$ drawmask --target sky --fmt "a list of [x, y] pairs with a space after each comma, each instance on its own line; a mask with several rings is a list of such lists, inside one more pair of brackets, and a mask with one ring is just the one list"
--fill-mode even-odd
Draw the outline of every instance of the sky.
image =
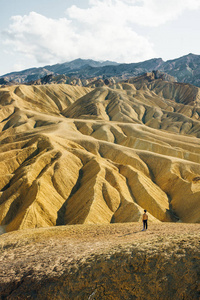
[[0, 0], [0, 75], [33, 67], [37, 67], [70, 61], [79, 58], [103, 61], [108, 60], [123, 63], [137, 62], [159, 57], [166, 61], [191, 53], [200, 54], [200, 0], [75, 0]]

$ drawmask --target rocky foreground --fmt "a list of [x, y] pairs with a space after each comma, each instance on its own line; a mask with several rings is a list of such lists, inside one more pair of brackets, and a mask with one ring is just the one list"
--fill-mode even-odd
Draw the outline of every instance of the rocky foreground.
[[22, 230], [1, 235], [0, 240], [0, 299], [105, 299], [185, 299], [190, 300], [199, 299], [200, 295], [200, 224], [167, 223], [151, 224], [146, 232], [141, 232], [141, 223], [127, 223], [125, 224], [93, 225], [75, 225], [46, 228]]

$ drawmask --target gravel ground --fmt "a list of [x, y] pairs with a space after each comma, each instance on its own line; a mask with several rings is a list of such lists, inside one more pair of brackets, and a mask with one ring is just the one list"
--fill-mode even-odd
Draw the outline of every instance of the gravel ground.
[[[19, 285], [27, 280], [40, 281], [50, 278], [61, 278], [62, 274], [78, 272], [77, 270], [92, 268], [92, 264], [100, 258], [101, 261], [110, 261], [110, 257], [116, 254], [120, 255], [124, 253], [127, 258], [130, 253], [145, 253], [151, 257], [164, 253], [165, 256], [172, 256], [173, 252], [179, 255], [186, 253], [190, 247], [195, 254], [200, 248], [200, 224], [167, 223], [151, 224], [150, 222], [148, 231], [141, 231], [142, 227], [140, 223], [125, 223], [121, 224], [97, 225], [75, 225], [24, 230], [7, 233], [0, 236], [0, 296], [9, 294]], [[66, 299], [59, 296], [54, 299]], [[1, 299], [16, 299], [14, 298], [0, 298]], [[108, 300], [114, 298], [104, 298]], [[101, 268], [105, 269], [105, 265]], [[172, 259], [168, 258], [169, 262]]]

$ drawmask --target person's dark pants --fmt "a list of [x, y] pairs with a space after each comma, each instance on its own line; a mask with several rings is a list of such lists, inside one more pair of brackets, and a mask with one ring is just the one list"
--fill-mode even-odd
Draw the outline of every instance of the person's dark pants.
[[147, 220], [143, 220], [143, 228], [146, 229], [147, 229], [148, 225], [147, 224]]

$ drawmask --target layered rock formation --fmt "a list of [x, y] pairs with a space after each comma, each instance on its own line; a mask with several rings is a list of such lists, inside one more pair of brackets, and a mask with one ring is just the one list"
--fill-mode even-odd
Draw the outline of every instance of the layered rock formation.
[[0, 224], [6, 227], [7, 231], [19, 229], [71, 224], [87, 224], [140, 221], [144, 208], [148, 210], [150, 222], [171, 221], [200, 222], [200, 204], [200, 89], [194, 86], [168, 81], [154, 73], [149, 73], [137, 79], [130, 79], [125, 82], [116, 83], [112, 81], [97, 83], [82, 87], [62, 84], [58, 85], [30, 86], [13, 86], [0, 89], [0, 191]]

